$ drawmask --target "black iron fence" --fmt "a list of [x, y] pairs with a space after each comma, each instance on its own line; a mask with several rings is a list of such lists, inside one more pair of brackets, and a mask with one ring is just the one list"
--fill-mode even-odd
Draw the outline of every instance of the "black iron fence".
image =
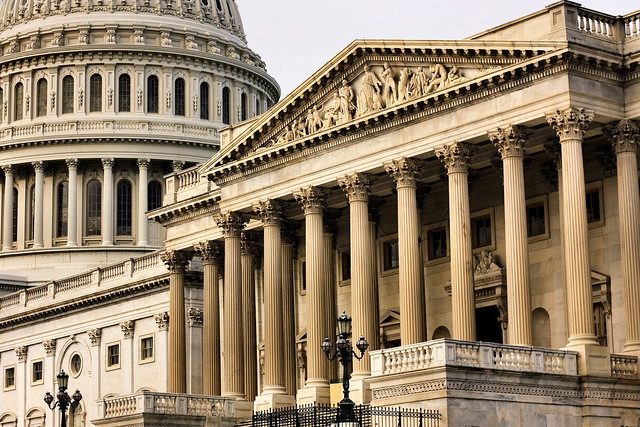
[[[365, 405], [359, 405], [354, 408], [358, 424], [364, 427], [438, 427], [442, 415], [436, 410], [380, 407], [373, 407]], [[252, 426], [258, 427], [317, 426], [330, 426], [337, 419], [338, 407], [320, 404], [310, 404], [253, 413]]]

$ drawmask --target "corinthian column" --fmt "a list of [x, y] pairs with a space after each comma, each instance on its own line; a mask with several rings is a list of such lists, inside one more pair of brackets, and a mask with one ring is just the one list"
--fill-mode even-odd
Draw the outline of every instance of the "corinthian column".
[[453, 338], [470, 341], [476, 340], [475, 307], [475, 296], [473, 276], [473, 262], [470, 229], [470, 217], [468, 179], [469, 160], [471, 153], [469, 145], [461, 142], [456, 142], [439, 147], [435, 153], [447, 169], [449, 188], [449, 202], [451, 253], [451, 276], [452, 298], [453, 328]]
[[241, 236], [242, 291], [243, 311], [243, 329], [245, 364], [245, 393], [247, 401], [254, 401], [257, 394], [257, 355], [256, 322], [255, 285], [255, 258], [258, 248], [256, 236], [249, 232], [244, 231]]
[[622, 268], [626, 330], [625, 353], [640, 355], [640, 192], [638, 180], [637, 150], [640, 139], [640, 134], [638, 123], [627, 119], [612, 123], [605, 128], [604, 132], [612, 142], [617, 160], [618, 198]]
[[568, 346], [598, 345], [594, 332], [591, 275], [590, 271], [585, 187], [582, 147], [583, 134], [593, 118], [593, 113], [582, 109], [568, 108], [547, 115], [547, 120], [557, 133], [561, 146], [563, 189], [563, 216], [565, 247], [567, 299], [569, 331]]
[[180, 251], [175, 251], [171, 250], [161, 254], [162, 259], [169, 271], [170, 275], [170, 302], [169, 317], [170, 321], [169, 334], [168, 389], [168, 393], [186, 393], [186, 344], [185, 321], [185, 305], [184, 292], [185, 274], [187, 266], [191, 258], [191, 254]]
[[2, 251], [11, 251], [13, 248], [13, 208], [14, 210], [13, 201], [14, 179], [14, 169], [12, 165], [3, 165], [1, 167], [5, 175], [3, 211], [3, 228]]
[[33, 228], [34, 226], [34, 237], [33, 248], [43, 248], [43, 218], [44, 176], [44, 170], [45, 164], [41, 161], [32, 162], [35, 172], [35, 186], [34, 221]]
[[329, 362], [322, 352], [313, 350], [317, 344], [322, 342], [325, 337], [326, 307], [325, 279], [324, 278], [327, 267], [324, 263], [323, 218], [323, 210], [325, 206], [326, 194], [322, 189], [315, 187], [306, 187], [293, 194], [302, 207], [305, 217], [305, 241], [307, 300], [307, 339], [309, 351], [307, 353], [307, 379], [305, 385], [304, 399], [299, 399], [299, 403], [303, 404], [316, 402], [321, 403], [329, 403]]
[[531, 298], [528, 245], [525, 188], [523, 159], [526, 142], [533, 136], [524, 126], [508, 126], [489, 133], [490, 140], [497, 146], [503, 160], [504, 204], [507, 278], [508, 282], [507, 287], [508, 315], [509, 322], [508, 339], [508, 344], [533, 346], [531, 308]]
[[79, 161], [76, 159], [66, 159], [66, 163], [68, 167], [69, 174], [68, 187], [68, 206], [67, 210], [68, 214], [67, 231], [67, 246], [77, 246], [77, 230], [78, 226], [77, 217], [77, 208], [78, 210], [77, 201], [77, 174]]
[[224, 276], [225, 289], [224, 294], [224, 325], [223, 323], [225, 349], [224, 354], [224, 379], [223, 396], [234, 397], [241, 400], [245, 400], [244, 379], [244, 347], [242, 321], [242, 308], [243, 304], [242, 297], [241, 246], [241, 233], [247, 221], [246, 217], [234, 212], [226, 212], [215, 217], [218, 226], [223, 232], [225, 241]]
[[148, 246], [148, 222], [146, 214], [148, 203], [148, 169], [150, 161], [149, 159], [137, 159], [137, 164], [139, 169], [138, 190], [138, 246]]
[[104, 174], [104, 181], [102, 199], [102, 245], [109, 246], [113, 245], [113, 200], [114, 196], [113, 185], [113, 172], [114, 158], [102, 158], [102, 162]]
[[[352, 340], [357, 341], [360, 336], [364, 336], [371, 345], [373, 351], [378, 345], [379, 314], [376, 308], [378, 304], [376, 298], [377, 292], [371, 266], [373, 254], [370, 247], [371, 235], [369, 228], [368, 205], [371, 181], [367, 175], [360, 173], [354, 173], [338, 179], [338, 183], [348, 197], [350, 209], [351, 280], [351, 307], [353, 323], [352, 334]], [[369, 356], [367, 352], [361, 361], [354, 361], [353, 370], [353, 378], [357, 380], [370, 376], [371, 367]]]
[[282, 290], [283, 304], [282, 310], [283, 314], [283, 343], [282, 356], [284, 361], [285, 377], [285, 385], [288, 395], [296, 395], [297, 389], [297, 384], [296, 377], [297, 371], [295, 322], [296, 324], [295, 301], [295, 292], [293, 276], [293, 264], [295, 248], [297, 241], [297, 224], [291, 221], [284, 221], [282, 228], [282, 282], [281, 286]]
[[224, 262], [224, 243], [216, 241], [209, 240], [194, 245], [195, 250], [202, 259], [204, 272], [203, 283], [203, 303], [204, 307], [203, 320], [203, 368], [202, 372], [203, 382], [203, 394], [208, 395], [221, 396], [220, 329], [220, 303], [219, 286], [220, 268]]
[[419, 169], [415, 161], [407, 158], [402, 158], [383, 164], [386, 170], [396, 182], [397, 192], [399, 262], [399, 273], [400, 310], [401, 320], [401, 345], [408, 345], [426, 341], [425, 304], [424, 289], [421, 282], [421, 269], [419, 242], [419, 225], [418, 221], [416, 189]]

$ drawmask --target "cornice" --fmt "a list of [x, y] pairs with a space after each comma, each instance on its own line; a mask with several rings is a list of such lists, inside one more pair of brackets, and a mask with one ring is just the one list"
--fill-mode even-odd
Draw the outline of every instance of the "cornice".
[[172, 225], [192, 220], [197, 217], [215, 215], [220, 213], [220, 208], [218, 204], [220, 197], [217, 193], [214, 195], [210, 192], [205, 194], [196, 196], [192, 198], [177, 202], [152, 211], [148, 214], [148, 218], [157, 222], [166, 227]]

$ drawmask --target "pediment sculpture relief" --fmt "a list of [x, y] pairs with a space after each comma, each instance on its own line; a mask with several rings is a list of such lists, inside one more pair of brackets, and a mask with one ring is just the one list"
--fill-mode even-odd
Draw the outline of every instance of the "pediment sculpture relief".
[[279, 135], [268, 142], [266, 146], [281, 145], [335, 126], [347, 123], [351, 120], [389, 108], [408, 101], [423, 97], [463, 82], [468, 79], [456, 65], [449, 66], [439, 63], [415, 67], [400, 66], [395, 67], [386, 62], [382, 65], [364, 65], [362, 74], [350, 82], [344, 78], [327, 100], [314, 105], [288, 125]]

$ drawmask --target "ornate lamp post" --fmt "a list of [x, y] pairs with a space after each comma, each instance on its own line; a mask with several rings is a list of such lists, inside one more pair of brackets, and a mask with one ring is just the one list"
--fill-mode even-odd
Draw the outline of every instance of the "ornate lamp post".
[[76, 408], [82, 399], [82, 396], [78, 389], [71, 397], [67, 392], [67, 389], [69, 376], [62, 370], [57, 376], [59, 390], [56, 396], [58, 400], [52, 405], [54, 399], [53, 395], [48, 392], [45, 395], [44, 400], [52, 411], [57, 405], [61, 413], [61, 427], [67, 427], [66, 416], [66, 412], [69, 405], [72, 408]]
[[352, 319], [343, 312], [341, 316], [337, 318], [338, 332], [338, 338], [335, 344], [336, 348], [335, 354], [331, 355], [333, 349], [333, 345], [329, 338], [325, 338], [321, 346], [328, 359], [331, 361], [338, 357], [343, 367], [343, 398], [339, 403], [338, 415], [335, 423], [352, 423], [357, 421], [354, 410], [355, 404], [349, 397], [349, 381], [350, 379], [349, 366], [352, 362], [352, 356], [360, 360], [369, 346], [369, 344], [362, 335], [356, 343], [356, 347], [360, 352], [359, 356], [353, 351], [353, 347], [347, 337], [351, 332], [351, 325]]

